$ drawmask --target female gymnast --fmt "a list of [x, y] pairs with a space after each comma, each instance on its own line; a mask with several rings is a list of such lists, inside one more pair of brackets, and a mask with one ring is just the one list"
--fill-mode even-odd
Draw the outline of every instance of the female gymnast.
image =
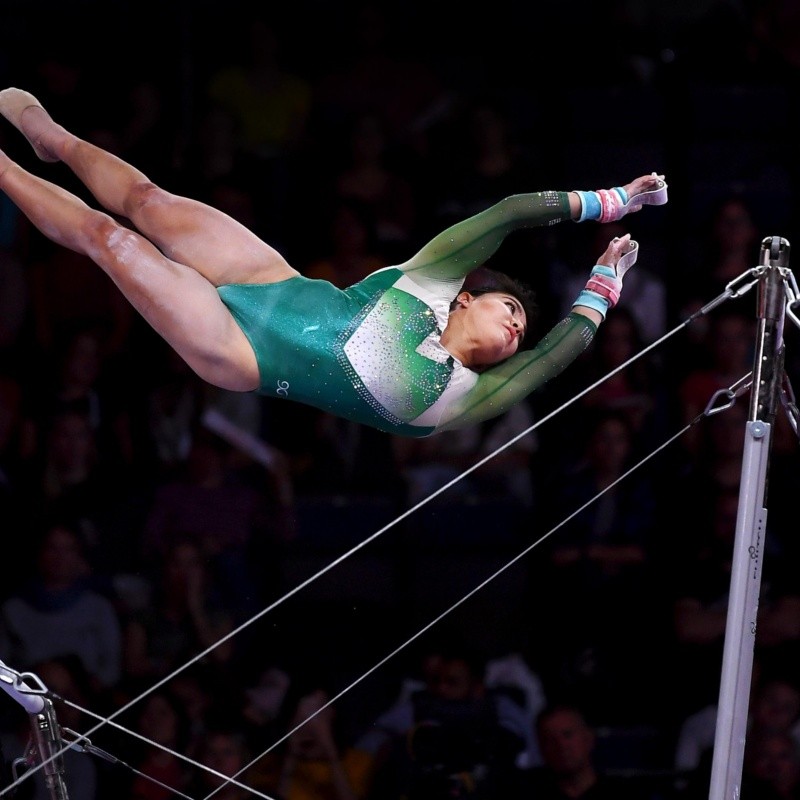
[[[521, 346], [534, 311], [527, 287], [499, 272], [492, 283], [469, 291], [461, 290], [467, 275], [485, 263], [512, 231], [570, 220], [613, 221], [648, 204], [665, 204], [667, 184], [656, 174], [639, 177], [623, 187], [595, 192], [546, 191], [513, 195], [438, 234], [406, 263], [381, 269], [342, 291], [327, 281], [304, 278], [279, 253], [229, 216], [204, 204], [166, 192], [136, 168], [59, 126], [32, 94], [13, 87], [0, 91], [0, 113], [23, 133], [42, 161], [66, 163], [108, 213], [95, 210], [71, 193], [28, 172], [0, 151], [0, 187], [46, 238], [91, 258], [106, 272], [129, 301], [202, 379], [218, 387], [294, 400], [393, 434], [419, 437], [497, 416], [560, 372], [584, 350], [621, 291], [623, 275], [636, 259], [637, 247], [628, 234], [610, 241], [567, 316], [529, 350]], [[124, 227], [117, 218], [129, 220], [133, 228]]]

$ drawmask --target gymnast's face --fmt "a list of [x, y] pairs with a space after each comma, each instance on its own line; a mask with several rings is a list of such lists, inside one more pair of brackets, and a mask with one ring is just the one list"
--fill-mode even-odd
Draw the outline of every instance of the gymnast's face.
[[453, 313], [459, 315], [460, 331], [460, 341], [455, 353], [465, 365], [477, 370], [502, 362], [518, 351], [526, 331], [527, 322], [525, 312], [520, 302], [513, 295], [502, 292], [490, 292], [476, 296], [465, 290], [458, 295]]

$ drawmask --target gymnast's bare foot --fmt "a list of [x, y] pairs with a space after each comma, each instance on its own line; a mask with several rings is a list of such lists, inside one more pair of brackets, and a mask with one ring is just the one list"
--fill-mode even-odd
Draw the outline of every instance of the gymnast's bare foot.
[[6, 88], [0, 92], [0, 113], [20, 131], [28, 140], [39, 158], [47, 162], [56, 162], [60, 160], [40, 142], [46, 127], [54, 124], [51, 118], [34, 96], [28, 92], [15, 88]]

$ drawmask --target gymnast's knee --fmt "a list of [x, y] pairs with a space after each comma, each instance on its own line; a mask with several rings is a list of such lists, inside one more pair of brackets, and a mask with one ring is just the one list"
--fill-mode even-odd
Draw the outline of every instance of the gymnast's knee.
[[173, 202], [174, 196], [149, 180], [140, 180], [135, 182], [130, 186], [123, 203], [125, 215], [130, 219], [135, 219], [151, 209], [157, 209], [161, 211]]
[[82, 240], [80, 249], [90, 255], [97, 263], [104, 264], [112, 260], [118, 260], [122, 252], [127, 249], [131, 249], [136, 246], [136, 235], [117, 222], [114, 218], [103, 212], [91, 211], [87, 216], [79, 231]]

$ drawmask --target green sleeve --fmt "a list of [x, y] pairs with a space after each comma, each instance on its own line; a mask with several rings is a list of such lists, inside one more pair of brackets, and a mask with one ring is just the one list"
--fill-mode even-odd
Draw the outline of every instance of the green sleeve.
[[475, 386], [456, 407], [448, 411], [437, 426], [438, 431], [472, 425], [503, 413], [535, 390], [560, 373], [584, 351], [595, 335], [597, 328], [593, 322], [581, 314], [571, 313], [551, 329], [537, 344], [533, 349], [520, 352], [503, 362], [488, 369], [480, 375]]
[[474, 269], [483, 265], [499, 248], [505, 238], [515, 230], [556, 224], [570, 219], [568, 192], [544, 191], [509, 196], [483, 211], [450, 227], [436, 236], [399, 268], [415, 281], [424, 282], [426, 278], [438, 281], [462, 281]]

